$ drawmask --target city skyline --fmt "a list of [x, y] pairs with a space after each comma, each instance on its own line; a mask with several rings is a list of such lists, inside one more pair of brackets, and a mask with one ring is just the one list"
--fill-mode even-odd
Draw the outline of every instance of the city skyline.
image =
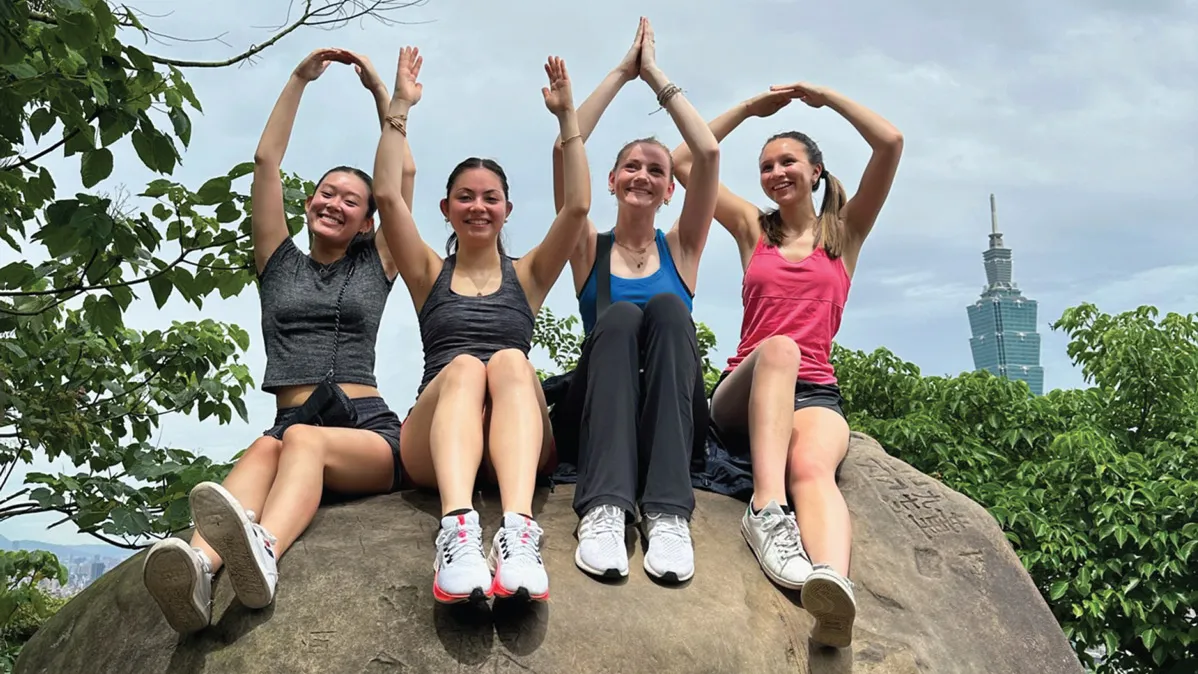
[[999, 230], [995, 195], [990, 193], [991, 230], [988, 249], [982, 254], [987, 281], [978, 300], [966, 307], [971, 329], [970, 344], [975, 370], [985, 370], [1002, 377], [1026, 382], [1034, 395], [1042, 395], [1044, 387], [1044, 370], [1040, 362], [1041, 339], [1037, 329], [1038, 302], [1024, 296], [1013, 278], [1013, 251], [1004, 245], [1002, 234]]

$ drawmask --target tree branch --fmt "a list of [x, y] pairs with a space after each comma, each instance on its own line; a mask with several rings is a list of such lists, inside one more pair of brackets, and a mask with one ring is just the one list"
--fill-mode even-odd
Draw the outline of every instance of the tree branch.
[[27, 158], [22, 158], [16, 163], [4, 166], [2, 170], [8, 171], [15, 170], [33, 163], [48, 154], [63, 146], [67, 142], [80, 132], [77, 129], [67, 134], [60, 140], [39, 152]]
[[222, 61], [195, 61], [174, 59], [152, 55], [148, 55], [151, 61], [158, 64], [176, 67], [205, 68], [218, 68], [230, 66], [250, 58], [274, 44], [290, 33], [302, 26], [312, 14], [311, 5], [313, 0], [305, 0], [305, 11], [301, 17], [265, 42], [254, 46], [241, 54]]

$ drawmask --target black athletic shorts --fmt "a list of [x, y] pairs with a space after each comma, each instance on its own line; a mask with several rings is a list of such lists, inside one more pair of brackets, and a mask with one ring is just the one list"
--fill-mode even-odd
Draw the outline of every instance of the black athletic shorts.
[[[389, 408], [382, 397], [365, 397], [351, 399], [357, 413], [358, 422], [355, 428], [375, 432], [383, 438], [391, 449], [393, 457], [393, 491], [400, 490], [402, 483], [402, 466], [400, 455], [401, 422], [397, 415]], [[281, 408], [277, 412], [274, 425], [262, 434], [281, 440], [284, 432], [289, 425], [290, 418], [300, 407]]]

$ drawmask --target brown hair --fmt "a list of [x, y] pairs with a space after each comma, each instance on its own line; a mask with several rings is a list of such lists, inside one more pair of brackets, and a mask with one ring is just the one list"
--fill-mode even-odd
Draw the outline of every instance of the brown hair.
[[[841, 182], [829, 173], [824, 165], [822, 153], [813, 139], [805, 134], [795, 131], [789, 131], [774, 135], [767, 140], [765, 145], [780, 139], [787, 139], [797, 141], [803, 145], [810, 163], [819, 165], [822, 172], [820, 178], [825, 181], [825, 191], [818, 218], [816, 237], [817, 245], [822, 245], [828, 255], [833, 259], [842, 256], [845, 236], [843, 219], [841, 213], [847, 201], [847, 195]], [[783, 222], [779, 209], [774, 209], [760, 214], [759, 222], [768, 243], [776, 247], [783, 245]], [[812, 193], [818, 188], [818, 182], [812, 186]]]
[[673, 162], [671, 150], [663, 143], [654, 137], [646, 137], [644, 138], [636, 139], [625, 144], [618, 153], [612, 171], [615, 172], [630, 150], [639, 145], [646, 144], [655, 146], [661, 148], [665, 152], [668, 159], [668, 174], [673, 181]]
[[[508, 180], [505, 171], [497, 162], [489, 158], [469, 157], [458, 164], [451, 172], [448, 178], [446, 187], [448, 199], [457, 180], [465, 171], [480, 168], [488, 170], [499, 178], [503, 192], [505, 200], [510, 200]], [[447, 255], [455, 254], [458, 247], [458, 237], [455, 231], [448, 236], [445, 248]], [[501, 235], [496, 242], [500, 256], [506, 256]]]

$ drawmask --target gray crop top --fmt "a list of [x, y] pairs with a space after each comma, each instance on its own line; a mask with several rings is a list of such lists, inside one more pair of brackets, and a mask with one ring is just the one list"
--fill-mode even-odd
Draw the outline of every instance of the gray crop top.
[[333, 380], [337, 382], [378, 386], [374, 372], [377, 335], [382, 315], [393, 281], [387, 278], [372, 235], [354, 240], [344, 257], [327, 266], [320, 264], [298, 249], [290, 238], [283, 241], [269, 259], [259, 277], [262, 331], [267, 361], [262, 389], [272, 393], [285, 386], [314, 384], [323, 380], [330, 366], [333, 350], [337, 297], [353, 268], [341, 302], [339, 348]]

